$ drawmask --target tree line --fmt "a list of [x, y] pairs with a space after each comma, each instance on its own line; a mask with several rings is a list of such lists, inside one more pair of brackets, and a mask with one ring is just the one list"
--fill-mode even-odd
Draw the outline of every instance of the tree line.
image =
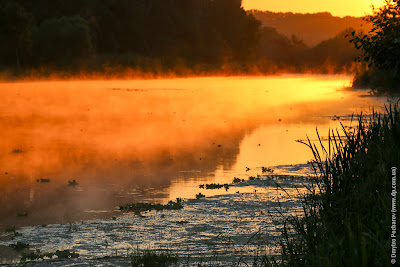
[[[308, 47], [301, 38], [294, 35], [287, 37], [271, 27], [262, 27], [260, 22], [253, 16], [253, 12], [247, 12], [243, 9], [241, 0], [38, 0], [0, 0], [0, 69], [24, 69], [47, 66], [64, 69], [80, 68], [86, 64], [90, 70], [97, 68], [100, 72], [109, 66], [139, 66], [145, 72], [154, 72], [158, 64], [164, 73], [180, 64], [186, 67], [191, 67], [201, 65], [203, 69], [215, 70], [224, 68], [227, 64], [239, 71], [256, 69], [263, 72], [279, 69], [288, 69], [293, 72], [300, 72], [310, 69], [320, 69], [320, 72], [342, 72], [351, 68], [353, 58], [359, 54], [345, 39], [342, 33], [313, 47]], [[328, 70], [328, 65], [334, 66], [333, 70]]]
[[96, 54], [131, 53], [153, 57], [159, 56], [180, 57], [198, 61], [210, 61], [228, 59], [244, 59], [250, 55], [257, 42], [257, 34], [260, 24], [253, 16], [246, 13], [241, 6], [241, 0], [56, 0], [0, 0], [0, 56], [2, 65], [23, 64], [33, 65], [85, 57]]

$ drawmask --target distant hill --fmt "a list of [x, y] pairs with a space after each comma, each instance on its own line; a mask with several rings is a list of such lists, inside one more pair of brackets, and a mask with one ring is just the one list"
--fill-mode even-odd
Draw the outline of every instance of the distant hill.
[[347, 28], [351, 27], [357, 30], [362, 30], [367, 31], [372, 27], [362, 20], [362, 18], [349, 16], [342, 18], [333, 16], [327, 12], [310, 14], [290, 13], [292, 12], [284, 13], [278, 13], [267, 11], [249, 10], [248, 13], [253, 14], [255, 18], [261, 22], [262, 26], [273, 27], [279, 32], [289, 37], [293, 34], [302, 39], [307, 46], [314, 46], [323, 41], [334, 37]]

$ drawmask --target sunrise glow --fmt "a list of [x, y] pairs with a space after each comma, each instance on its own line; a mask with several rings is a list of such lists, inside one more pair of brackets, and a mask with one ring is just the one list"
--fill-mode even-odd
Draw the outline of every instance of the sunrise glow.
[[372, 12], [371, 5], [377, 7], [381, 6], [384, 2], [383, 0], [350, 0], [322, 1], [306, 0], [302, 1], [290, 0], [275, 1], [269, 0], [243, 0], [243, 7], [247, 10], [253, 9], [266, 10], [276, 12], [283, 12], [306, 13], [329, 12], [333, 15], [342, 17], [347, 16], [363, 16]]

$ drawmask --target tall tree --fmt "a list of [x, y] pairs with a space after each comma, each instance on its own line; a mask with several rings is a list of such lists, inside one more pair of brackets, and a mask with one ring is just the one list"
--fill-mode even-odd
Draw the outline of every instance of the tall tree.
[[386, 70], [393, 70], [400, 71], [400, 0], [394, 1], [386, 0], [386, 4], [381, 8], [374, 10], [373, 14], [366, 17], [366, 20], [372, 22], [374, 26], [368, 34], [357, 34], [354, 30], [351, 34], [353, 38], [349, 41], [354, 44], [356, 48], [362, 50], [363, 54], [358, 59], [358, 61], [366, 61], [370, 66], [374, 66], [379, 69]]

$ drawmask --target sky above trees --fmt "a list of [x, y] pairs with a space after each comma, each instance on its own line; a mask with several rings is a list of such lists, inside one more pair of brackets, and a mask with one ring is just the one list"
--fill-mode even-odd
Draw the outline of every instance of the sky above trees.
[[377, 7], [381, 6], [385, 2], [382, 0], [328, 0], [324, 1], [312, 0], [304, 0], [300, 1], [296, 0], [282, 0], [278, 1], [272, 0], [243, 0], [243, 5], [244, 9], [252, 9], [267, 10], [275, 12], [286, 12], [305, 13], [328, 12], [336, 16], [362, 16], [371, 13], [371, 5]]

